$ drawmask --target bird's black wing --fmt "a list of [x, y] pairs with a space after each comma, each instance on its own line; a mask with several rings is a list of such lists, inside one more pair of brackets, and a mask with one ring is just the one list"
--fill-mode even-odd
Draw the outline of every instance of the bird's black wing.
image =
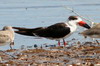
[[65, 23], [58, 23], [53, 25], [52, 25], [46, 28], [40, 29], [33, 32], [35, 34], [41, 37], [54, 38], [61, 38], [65, 36], [70, 33], [70, 28], [68, 27], [67, 26]]
[[30, 36], [34, 36], [33, 33], [35, 30], [42, 29], [42, 27], [34, 28], [26, 28], [18, 27], [14, 27], [12, 28], [17, 30], [13, 32], [23, 35]]
[[43, 27], [33, 28], [29, 28], [17, 27], [12, 27], [12, 28], [17, 30], [20, 31], [34, 31], [42, 28]]
[[70, 33], [70, 28], [68, 27], [67, 26], [65, 23], [58, 23], [53, 25], [52, 25], [48, 27], [44, 27], [43, 29], [43, 27], [33, 28], [29, 29], [31, 28], [25, 28], [17, 27], [13, 27], [13, 28], [18, 30], [19, 31], [14, 31], [17, 33], [22, 35], [31, 36], [35, 36], [36, 35], [41, 37], [54, 38], [61, 38]]

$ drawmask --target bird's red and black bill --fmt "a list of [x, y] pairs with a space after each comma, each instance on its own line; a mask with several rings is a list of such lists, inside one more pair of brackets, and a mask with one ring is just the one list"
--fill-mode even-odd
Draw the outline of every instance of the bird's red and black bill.
[[81, 20], [78, 24], [81, 26], [86, 28], [89, 29], [91, 28], [86, 22], [82, 21]]

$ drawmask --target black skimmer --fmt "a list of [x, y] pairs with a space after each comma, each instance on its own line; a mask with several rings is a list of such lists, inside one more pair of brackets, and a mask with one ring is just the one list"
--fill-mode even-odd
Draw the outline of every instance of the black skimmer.
[[63, 43], [65, 47], [66, 45], [66, 43], [64, 39], [69, 36], [75, 31], [76, 31], [77, 27], [77, 25], [83, 26], [84, 27], [88, 29], [91, 27], [85, 22], [83, 21], [82, 20], [80, 17], [76, 16], [71, 16], [69, 17], [67, 22], [57, 23], [53, 25], [46, 27], [30, 28], [32, 29], [28, 28], [14, 27], [12, 28], [19, 30], [14, 32], [16, 32], [16, 33], [29, 36], [33, 36], [42, 37], [50, 39], [58, 40], [58, 45], [60, 45], [60, 39], [63, 39]]
[[[91, 28], [80, 33], [81, 34], [85, 37], [88, 37], [86, 36], [93, 38], [100, 38], [100, 23], [97, 24]], [[98, 44], [100, 43], [96, 40], [96, 41]]]
[[96, 25], [91, 28], [80, 33], [81, 34], [86, 37], [88, 36], [92, 38], [100, 38], [100, 23]]
[[12, 49], [12, 46], [11, 45], [14, 45], [14, 31], [11, 26], [5, 26], [5, 28], [4, 26], [2, 30], [0, 30], [0, 45], [3, 46], [1, 45], [5, 45], [9, 43], [10, 43], [10, 48]]

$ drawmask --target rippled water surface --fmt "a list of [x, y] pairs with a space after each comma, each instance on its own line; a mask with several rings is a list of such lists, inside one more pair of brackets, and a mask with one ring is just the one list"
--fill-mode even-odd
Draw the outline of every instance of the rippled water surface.
[[[72, 15], [76, 15], [75, 14], [65, 8], [64, 7], [64, 6], [72, 8], [81, 15], [95, 22], [99, 22], [100, 24], [100, 0], [0, 0], [0, 28], [1, 30], [3, 26], [8, 25], [21, 27], [25, 27], [32, 28], [42, 26], [47, 26], [60, 22], [64, 21], [65, 22], [67, 20], [68, 16]], [[37, 44], [41, 45], [46, 43], [49, 44], [56, 44], [57, 42], [53, 40], [43, 39], [34, 39], [34, 37], [21, 36], [21, 35], [16, 34], [15, 37], [15, 44], [14, 48], [18, 48], [22, 45], [27, 45], [25, 46]], [[75, 38], [82, 39], [82, 37], [76, 34], [83, 28], [79, 28], [77, 33], [75, 33], [70, 37], [65, 40], [71, 40], [69, 39]], [[0, 48], [3, 49], [7, 49], [9, 48], [8, 45], [6, 46], [1, 46]], [[90, 24], [89, 21], [88, 24]]]

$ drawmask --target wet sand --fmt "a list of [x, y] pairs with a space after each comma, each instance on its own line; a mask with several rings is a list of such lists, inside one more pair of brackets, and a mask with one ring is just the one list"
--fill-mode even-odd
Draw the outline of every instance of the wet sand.
[[0, 66], [71, 66], [69, 65], [76, 66], [100, 66], [100, 44], [95, 43], [91, 42], [86, 42], [83, 44], [79, 43], [81, 42], [76, 42], [78, 43], [74, 46], [66, 47], [60, 46], [62, 47], [49, 47], [44, 49], [42, 46], [42, 48], [30, 49], [24, 49], [26, 48], [20, 49], [13, 49], [0, 51]]

